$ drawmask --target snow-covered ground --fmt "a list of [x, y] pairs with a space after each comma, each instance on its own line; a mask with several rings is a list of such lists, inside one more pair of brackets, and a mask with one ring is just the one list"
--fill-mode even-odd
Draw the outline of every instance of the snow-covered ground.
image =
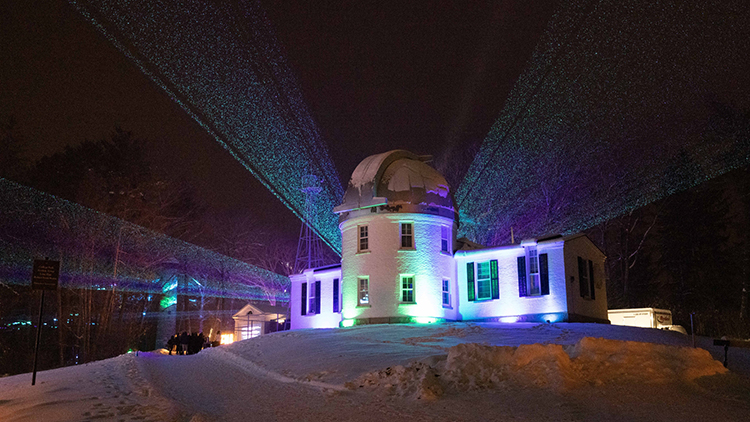
[[31, 374], [0, 378], [0, 421], [287, 421], [399, 421], [470, 420], [597, 421], [663, 420], [667, 421], [750, 420], [750, 349], [729, 350], [729, 372], [715, 358], [723, 359], [723, 348], [712, 346], [711, 339], [698, 339], [703, 349], [689, 347], [690, 338], [675, 332], [592, 324], [552, 324], [449, 323], [425, 325], [376, 325], [338, 329], [283, 332], [204, 351], [193, 356], [170, 356], [155, 352], [126, 355], [85, 365], [39, 372], [36, 386], [30, 386]]

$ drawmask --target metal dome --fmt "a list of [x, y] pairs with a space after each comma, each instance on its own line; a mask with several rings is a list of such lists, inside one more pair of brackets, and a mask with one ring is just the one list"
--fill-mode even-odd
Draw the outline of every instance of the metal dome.
[[427, 156], [419, 156], [404, 150], [394, 150], [387, 152], [370, 156], [364, 159], [357, 167], [352, 175], [342, 204], [333, 210], [339, 213], [385, 205], [390, 207], [400, 205], [416, 205], [426, 208], [437, 208], [454, 212], [453, 199], [447, 182], [441, 174], [426, 163], [431, 157]]

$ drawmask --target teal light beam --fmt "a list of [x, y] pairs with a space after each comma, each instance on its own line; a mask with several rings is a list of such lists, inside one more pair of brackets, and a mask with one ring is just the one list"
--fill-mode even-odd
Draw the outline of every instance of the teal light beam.
[[[105, 1], [69, 0], [71, 4], [160, 87], [302, 221], [306, 223], [336, 252], [340, 252], [340, 236], [337, 219], [331, 210], [343, 198], [343, 188], [321, 135], [306, 106], [296, 80], [286, 61], [265, 14], [257, 1], [194, 1], [111, 0]], [[319, 206], [314, 208], [315, 217], [306, 215], [302, 181], [308, 175], [316, 175], [323, 189], [318, 198]]]
[[743, 59], [750, 50], [750, 10], [740, 1], [654, 1], [568, 0], [560, 6], [466, 175], [456, 194], [461, 216], [460, 235], [485, 244], [508, 243], [512, 227], [517, 238], [576, 232], [750, 163], [750, 96], [736, 94], [750, 91], [750, 62]]

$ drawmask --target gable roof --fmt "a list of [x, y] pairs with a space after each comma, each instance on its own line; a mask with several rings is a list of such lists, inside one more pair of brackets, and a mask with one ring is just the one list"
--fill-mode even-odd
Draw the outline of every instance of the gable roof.
[[288, 308], [285, 306], [276, 306], [264, 303], [249, 303], [232, 316], [234, 318], [238, 318], [247, 316], [248, 314], [253, 315], [288, 315]]

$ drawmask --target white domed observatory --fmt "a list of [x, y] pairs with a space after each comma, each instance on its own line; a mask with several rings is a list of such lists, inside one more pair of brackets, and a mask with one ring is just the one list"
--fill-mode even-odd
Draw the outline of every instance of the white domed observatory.
[[342, 247], [340, 264], [308, 269], [291, 277], [290, 317], [292, 329], [345, 327], [362, 324], [453, 321], [546, 322], [608, 322], [604, 265], [604, 255], [584, 234], [556, 235], [525, 239], [519, 243], [487, 247], [462, 239], [457, 242], [458, 215], [449, 186], [443, 176], [427, 164], [428, 158], [401, 149], [366, 157], [355, 169], [341, 204], [333, 210], [339, 217]]
[[451, 303], [455, 282], [455, 263], [453, 257], [457, 224], [457, 215], [450, 190], [444, 177], [426, 163], [427, 157], [421, 157], [404, 150], [396, 150], [368, 157], [359, 164], [353, 173], [342, 204], [333, 210], [339, 214], [339, 226], [342, 236], [342, 316], [349, 324], [403, 322], [418, 320], [456, 319], [455, 307]]

